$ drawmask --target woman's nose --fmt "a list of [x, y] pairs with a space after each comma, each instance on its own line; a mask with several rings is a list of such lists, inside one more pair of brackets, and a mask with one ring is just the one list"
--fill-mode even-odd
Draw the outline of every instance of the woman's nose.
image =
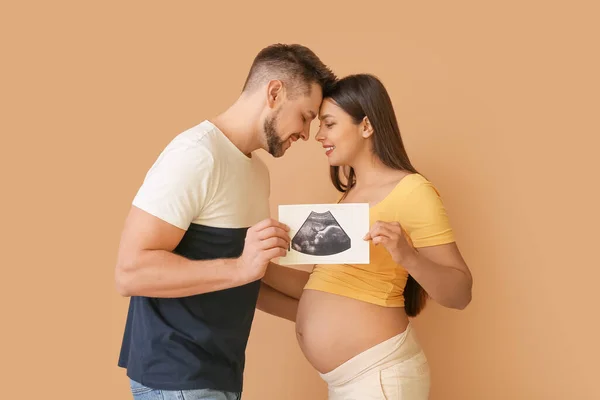
[[315, 136], [315, 140], [319, 141], [320, 142], [324, 140], [324, 138], [321, 132], [321, 129], [319, 129], [316, 134]]

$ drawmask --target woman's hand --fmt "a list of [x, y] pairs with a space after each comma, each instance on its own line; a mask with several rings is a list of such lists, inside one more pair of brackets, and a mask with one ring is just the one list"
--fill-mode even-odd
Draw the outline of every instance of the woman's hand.
[[406, 269], [410, 274], [436, 302], [446, 307], [458, 309], [463, 309], [471, 302], [472, 294], [472, 276], [455, 242], [432, 246], [420, 247], [418, 252], [413, 246], [412, 242], [399, 223], [395, 222], [389, 222], [377, 221], [363, 239], [370, 240], [376, 245], [382, 244], [391, 255], [394, 262]]
[[394, 262], [401, 265], [405, 264], [412, 259], [416, 257], [417, 253], [416, 249], [410, 244], [406, 234], [398, 222], [391, 222], [377, 221], [371, 228], [369, 232], [365, 235], [364, 240], [371, 240], [376, 245], [382, 244], [390, 254]]

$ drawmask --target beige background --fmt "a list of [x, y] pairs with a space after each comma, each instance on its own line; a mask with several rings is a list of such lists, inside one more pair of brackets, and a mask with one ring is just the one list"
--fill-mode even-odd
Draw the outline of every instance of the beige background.
[[[409, 153], [417, 167], [437, 184], [444, 197], [462, 250], [475, 276], [474, 299], [467, 311], [457, 313], [431, 303], [416, 324], [433, 369], [432, 400], [509, 399], [599, 399], [598, 291], [599, 273], [598, 156], [600, 72], [598, 2], [507, 1], [461, 1], [400, 2], [394, 7], [369, 1], [358, 4], [263, 3], [225, 4], [186, 1], [174, 2], [10, 2], [0, 5], [0, 131], [2, 135], [2, 327], [1, 332], [2, 398], [130, 399], [124, 372], [115, 366], [128, 302], [117, 295], [113, 286], [113, 269], [121, 227], [132, 197], [150, 165], [171, 136], [222, 110], [238, 95], [253, 55], [272, 42], [300, 42], [313, 48], [340, 75], [356, 72], [374, 72], [384, 81], [393, 99]], [[245, 399], [324, 399], [325, 387], [298, 350], [291, 324], [258, 312], [249, 345]], [[297, 143], [283, 160], [266, 159], [272, 171], [272, 211], [281, 203], [329, 201], [336, 196], [328, 180], [327, 160], [316, 142]]]

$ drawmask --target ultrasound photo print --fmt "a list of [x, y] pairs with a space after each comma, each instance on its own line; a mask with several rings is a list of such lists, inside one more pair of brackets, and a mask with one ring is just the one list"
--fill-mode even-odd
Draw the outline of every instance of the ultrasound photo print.
[[351, 239], [336, 220], [330, 211], [321, 213], [312, 211], [292, 240], [291, 244], [295, 250], [305, 254], [323, 256], [341, 253], [351, 248]]
[[289, 226], [291, 241], [289, 250], [287, 255], [279, 260], [279, 264], [301, 264], [320, 263], [324, 264], [341, 263], [369, 263], [369, 244], [361, 238], [368, 232], [369, 226], [368, 204], [345, 204], [286, 205], [279, 207], [279, 220]]

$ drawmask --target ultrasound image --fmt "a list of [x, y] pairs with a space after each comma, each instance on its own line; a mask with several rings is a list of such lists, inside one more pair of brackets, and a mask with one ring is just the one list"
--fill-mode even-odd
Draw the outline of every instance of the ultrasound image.
[[351, 248], [351, 239], [342, 228], [337, 221], [329, 211], [323, 213], [311, 212], [297, 233], [292, 240], [291, 245], [296, 251], [309, 255], [320, 256], [326, 256], [340, 253]]

